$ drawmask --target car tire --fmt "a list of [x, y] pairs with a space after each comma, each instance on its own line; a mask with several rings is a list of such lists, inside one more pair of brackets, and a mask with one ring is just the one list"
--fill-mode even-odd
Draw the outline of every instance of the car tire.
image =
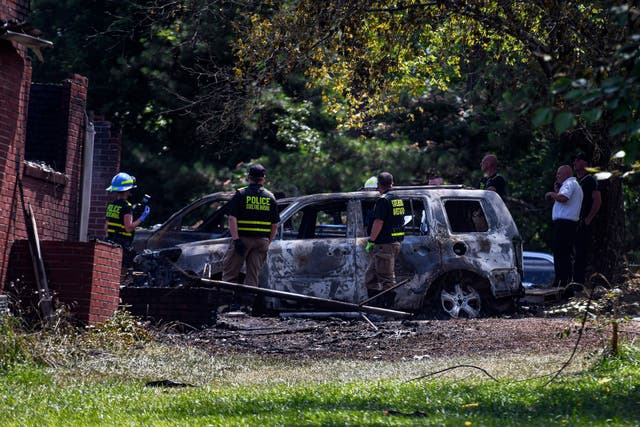
[[436, 317], [440, 319], [461, 318], [476, 318], [481, 317], [482, 313], [483, 304], [481, 295], [476, 288], [466, 281], [460, 280], [444, 283], [435, 294], [434, 306], [436, 313]]

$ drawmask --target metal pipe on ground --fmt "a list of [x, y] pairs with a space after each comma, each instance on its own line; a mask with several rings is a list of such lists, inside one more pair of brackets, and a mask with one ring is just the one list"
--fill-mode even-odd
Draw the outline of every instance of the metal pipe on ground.
[[312, 312], [306, 311], [304, 312], [285, 312], [279, 313], [279, 317], [284, 319], [293, 318], [315, 318], [324, 319], [334, 317], [354, 319], [353, 318], [359, 319], [363, 316], [361, 312], [354, 312], [350, 311], [342, 312], [338, 311], [324, 312]]
[[375, 295], [365, 300], [357, 305], [362, 306], [373, 300], [377, 299], [382, 296], [387, 294], [392, 291], [410, 281], [410, 279], [406, 279], [387, 289], [381, 291]]
[[340, 301], [288, 292], [271, 289], [260, 288], [241, 284], [197, 277], [190, 278], [197, 280], [201, 283], [224, 289], [244, 292], [290, 300], [305, 302], [321, 306], [332, 308], [335, 310], [342, 309], [346, 311], [351, 311], [378, 314], [386, 316], [403, 317], [409, 317], [413, 314], [405, 312]]

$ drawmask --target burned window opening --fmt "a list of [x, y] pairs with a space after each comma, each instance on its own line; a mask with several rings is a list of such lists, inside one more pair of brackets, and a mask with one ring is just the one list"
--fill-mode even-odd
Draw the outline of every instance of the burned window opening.
[[343, 238], [347, 236], [348, 221], [347, 212], [347, 204], [343, 201], [306, 206], [292, 215], [284, 225], [283, 231], [283, 236], [284, 240], [301, 239], [338, 238]]
[[213, 201], [213, 202], [205, 204], [193, 210], [183, 217], [181, 221], [176, 223], [173, 228], [174, 231], [193, 231], [205, 233], [224, 234], [228, 229], [228, 214], [229, 210], [227, 201]]
[[25, 160], [45, 165], [58, 172], [65, 173], [66, 166], [69, 119], [69, 88], [62, 85], [44, 84], [32, 84], [30, 93], [28, 118], [25, 149]]
[[476, 200], [447, 200], [444, 204], [451, 231], [454, 233], [477, 232], [488, 232], [488, 223], [480, 202]]
[[[403, 199], [402, 198], [405, 210], [405, 220], [404, 224], [405, 228], [405, 235], [425, 235], [428, 231], [429, 228], [426, 219], [423, 199]], [[362, 207], [363, 223], [366, 235], [370, 235], [370, 227], [373, 222], [373, 217], [375, 205], [375, 200], [366, 200], [362, 202]]]

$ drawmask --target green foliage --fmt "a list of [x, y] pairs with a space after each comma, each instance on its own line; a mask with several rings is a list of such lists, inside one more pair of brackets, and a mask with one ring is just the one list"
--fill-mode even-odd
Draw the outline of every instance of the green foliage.
[[[246, 163], [259, 159], [269, 168], [269, 188], [290, 195], [358, 188], [367, 177], [384, 169], [393, 172], [398, 183], [423, 183], [432, 175], [442, 175], [447, 182], [476, 186], [480, 176], [478, 160], [489, 151], [498, 155], [502, 172], [510, 182], [508, 204], [527, 243], [538, 250], [546, 248], [549, 215], [541, 199], [559, 161], [578, 148], [597, 154], [602, 168], [612, 153], [624, 146], [631, 160], [637, 158], [638, 110], [638, 30], [634, 9], [618, 2], [501, 1], [477, 2], [454, 0], [450, 2], [299, 0], [277, 2], [184, 0], [176, 1], [92, 1], [90, 7], [78, 0], [32, 0], [32, 21], [56, 47], [45, 52], [46, 64], [34, 64], [34, 80], [58, 81], [73, 72], [88, 76], [90, 109], [114, 122], [123, 135], [122, 168], [137, 176], [141, 193], [152, 194], [151, 224], [164, 221], [171, 213], [203, 194], [244, 185]], [[573, 133], [585, 134], [583, 138], [571, 139]]]
[[634, 152], [632, 159], [636, 158], [640, 121], [637, 110], [640, 106], [640, 27], [635, 10], [631, 4], [611, 2], [603, 2], [601, 21], [594, 21], [600, 35], [597, 47], [594, 45], [580, 67], [556, 75], [551, 87], [551, 93], [557, 97], [556, 107], [540, 109], [532, 124], [539, 126], [550, 124], [552, 115], [556, 133], [560, 134], [577, 125], [593, 129], [603, 128], [606, 136], [613, 141], [614, 148], [606, 147], [613, 151], [621, 145]]
[[133, 346], [151, 341], [151, 337], [147, 325], [124, 309], [117, 311], [110, 319], [93, 327], [89, 327], [86, 332], [82, 335], [82, 342], [85, 346], [110, 349], [114, 347], [121, 348], [130, 348]]
[[594, 375], [608, 375], [613, 372], [618, 372], [622, 375], [629, 374], [633, 375], [633, 366], [640, 366], [640, 348], [631, 345], [627, 344], [622, 345], [621, 349], [615, 356], [608, 353], [597, 359], [595, 364], [590, 369]]
[[27, 344], [19, 331], [18, 319], [7, 315], [0, 315], [0, 375], [10, 370], [16, 366], [30, 361], [30, 357]]

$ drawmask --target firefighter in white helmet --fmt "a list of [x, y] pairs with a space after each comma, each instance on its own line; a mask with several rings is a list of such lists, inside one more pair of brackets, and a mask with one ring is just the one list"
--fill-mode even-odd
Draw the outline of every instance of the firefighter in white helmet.
[[377, 188], [378, 180], [376, 176], [373, 176], [371, 177], [365, 181], [364, 185], [364, 189], [369, 189], [374, 190]]

